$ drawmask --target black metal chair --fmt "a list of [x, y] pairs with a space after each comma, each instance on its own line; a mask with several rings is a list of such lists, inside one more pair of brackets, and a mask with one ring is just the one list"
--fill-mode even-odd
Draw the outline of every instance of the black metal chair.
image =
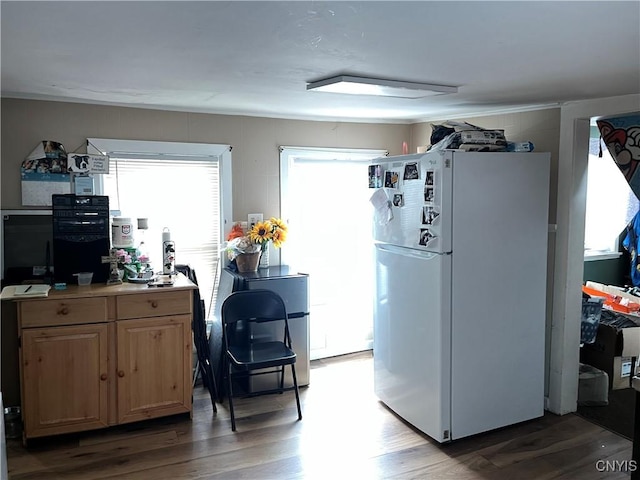
[[[235, 382], [245, 380], [250, 383], [252, 377], [260, 375], [278, 375], [279, 379], [272, 388], [255, 387], [248, 382], [244, 396], [255, 396], [283, 392], [293, 390], [295, 394], [299, 421], [302, 417], [295, 367], [296, 355], [292, 348], [285, 302], [278, 294], [269, 290], [247, 290], [232, 293], [224, 300], [221, 311], [227, 382], [227, 394], [231, 418], [232, 430], [236, 430], [235, 415], [233, 401], [234, 393], [233, 386]], [[285, 385], [285, 368], [290, 364], [293, 385]], [[271, 333], [282, 332], [282, 342], [270, 334], [264, 334], [267, 329]], [[271, 323], [268, 329], [263, 328], [266, 323]]]

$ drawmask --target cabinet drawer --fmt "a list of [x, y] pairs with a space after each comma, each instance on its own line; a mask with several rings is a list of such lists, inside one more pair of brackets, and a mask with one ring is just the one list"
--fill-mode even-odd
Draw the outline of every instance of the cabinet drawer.
[[175, 291], [171, 291], [163, 290], [150, 293], [131, 295], [122, 295], [117, 297], [117, 303], [116, 310], [118, 319], [127, 319], [182, 314], [191, 314], [193, 292], [189, 290]]
[[108, 318], [107, 297], [92, 297], [90, 298], [80, 298], [53, 300], [21, 301], [19, 307], [21, 328], [26, 328], [44, 326], [67, 325], [106, 322]]

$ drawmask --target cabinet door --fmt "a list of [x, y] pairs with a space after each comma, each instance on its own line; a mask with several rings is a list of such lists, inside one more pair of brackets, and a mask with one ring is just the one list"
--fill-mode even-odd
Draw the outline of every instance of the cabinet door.
[[117, 396], [118, 424], [179, 413], [191, 412], [191, 375], [192, 353], [191, 315], [176, 315], [172, 316], [117, 321]]
[[22, 345], [21, 349], [24, 429], [27, 438], [108, 427], [108, 381], [107, 324], [91, 324], [89, 325], [26, 329], [22, 330]]

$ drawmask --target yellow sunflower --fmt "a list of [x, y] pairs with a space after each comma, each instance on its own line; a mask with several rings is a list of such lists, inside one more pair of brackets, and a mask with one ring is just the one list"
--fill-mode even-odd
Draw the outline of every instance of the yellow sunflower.
[[274, 231], [277, 230], [287, 231], [287, 226], [285, 222], [281, 219], [279, 218], [271, 217], [270, 219], [270, 223], [272, 224]]
[[272, 231], [273, 227], [269, 221], [263, 222], [257, 222], [254, 226], [249, 233], [250, 240], [256, 243], [263, 244], [269, 241], [272, 237]]
[[287, 235], [287, 231], [284, 229], [278, 228], [273, 231], [272, 236], [271, 238], [276, 248], [280, 248], [282, 244], [286, 239]]

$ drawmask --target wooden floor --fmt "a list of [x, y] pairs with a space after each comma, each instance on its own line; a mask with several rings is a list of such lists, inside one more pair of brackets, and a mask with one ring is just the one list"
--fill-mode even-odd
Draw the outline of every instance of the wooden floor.
[[51, 438], [34, 442], [26, 449], [16, 440], [9, 440], [7, 453], [10, 479], [250, 479], [497, 479], [629, 479], [629, 474], [624, 472], [600, 473], [596, 467], [598, 460], [630, 460], [631, 442], [572, 414], [561, 417], [549, 414], [540, 419], [441, 446], [408, 426], [379, 402], [372, 393], [372, 361], [370, 352], [312, 362], [311, 385], [301, 390], [304, 419], [298, 422], [292, 393], [237, 400], [238, 431], [231, 432], [226, 402], [214, 416], [208, 395], [202, 387], [195, 387], [193, 421], [184, 415], [86, 433]]

